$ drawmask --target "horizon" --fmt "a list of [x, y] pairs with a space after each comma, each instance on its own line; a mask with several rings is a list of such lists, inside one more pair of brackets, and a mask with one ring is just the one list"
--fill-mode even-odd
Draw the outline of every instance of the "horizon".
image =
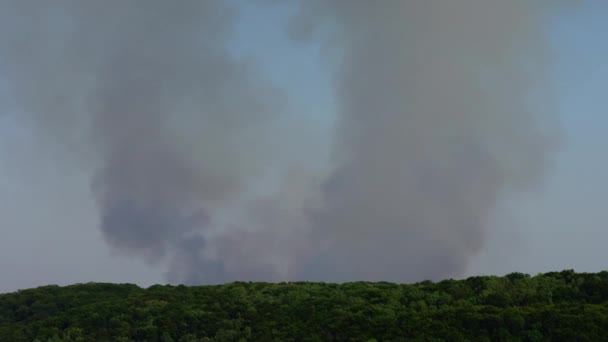
[[49, 287], [58, 287], [62, 288], [86, 285], [129, 285], [145, 290], [155, 287], [217, 287], [244, 284], [285, 285], [294, 284], [325, 284], [330, 285], [367, 284], [388, 284], [400, 286], [402, 285], [406, 286], [436, 284], [446, 282], [457, 282], [477, 278], [507, 278], [511, 275], [524, 276], [528, 278], [541, 278], [549, 275], [560, 274], [566, 272], [571, 272], [577, 275], [591, 275], [608, 273], [608, 269], [596, 272], [577, 272], [571, 269], [566, 269], [559, 271], [550, 271], [530, 274], [518, 272], [513, 272], [502, 275], [483, 274], [467, 276], [460, 278], [450, 278], [435, 280], [426, 279], [414, 282], [397, 282], [357, 280], [344, 282], [332, 282], [299, 280], [292, 280], [272, 282], [264, 281], [237, 280], [224, 283], [214, 284], [198, 284], [194, 285], [163, 283], [144, 285], [126, 282], [99, 282], [95, 281], [81, 282], [59, 285], [61, 284], [44, 284], [33, 287], [16, 289], [9, 292], [0, 292], [0, 295], [10, 294], [25, 291]]

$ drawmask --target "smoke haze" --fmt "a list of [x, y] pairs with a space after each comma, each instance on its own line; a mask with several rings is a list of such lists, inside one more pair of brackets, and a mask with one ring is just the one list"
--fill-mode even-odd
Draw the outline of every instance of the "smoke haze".
[[[217, 0], [172, 2], [159, 0], [55, 1], [17, 0], [0, 4], [0, 56], [12, 106], [19, 122], [33, 130], [42, 142], [58, 142], [75, 165], [91, 172], [91, 190], [99, 209], [99, 227], [106, 241], [117, 250], [167, 267], [168, 281], [193, 284], [243, 280], [369, 280], [412, 281], [462, 275], [485, 241], [486, 221], [501, 196], [539, 183], [552, 154], [556, 122], [549, 106], [535, 106], [530, 94], [542, 87], [549, 58], [543, 31], [549, 2], [482, 0], [297, 1], [298, 11], [288, 30], [294, 41], [322, 45], [333, 74], [337, 113], [330, 160], [319, 167], [294, 164], [277, 157], [278, 149], [296, 145], [282, 134], [281, 118], [290, 110], [286, 92], [270, 82], [253, 60], [235, 57], [228, 48], [239, 13], [237, 3]], [[270, 178], [274, 190], [257, 191]]]
[[554, 113], [532, 108], [529, 99], [531, 87], [544, 81], [548, 53], [542, 34], [546, 7], [539, 2], [470, 0], [452, 1], [396, 1], [377, 3], [366, 1], [304, 1], [304, 13], [293, 27], [293, 35], [302, 39], [308, 35], [324, 37], [336, 72], [336, 93], [340, 106], [334, 153], [335, 171], [324, 184], [325, 206], [316, 214], [315, 235], [328, 242], [328, 259], [321, 263], [338, 272], [337, 279], [414, 280], [460, 275], [484, 241], [484, 224], [499, 196], [509, 190], [536, 183], [544, 170], [551, 147]]

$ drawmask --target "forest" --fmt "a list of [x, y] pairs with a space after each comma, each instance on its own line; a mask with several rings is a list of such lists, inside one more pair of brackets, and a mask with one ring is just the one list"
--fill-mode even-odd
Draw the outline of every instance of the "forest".
[[356, 282], [339, 284], [308, 282], [276, 283], [239, 282], [221, 285], [193, 286], [155, 285], [145, 289], [131, 284], [90, 283], [67, 286], [45, 286], [0, 295], [0, 341], [14, 342], [23, 341], [161, 341], [165, 342], [224, 341], [542, 341], [608, 341], [608, 272], [582, 273], [567, 270], [535, 275], [512, 273], [505, 276], [477, 276], [460, 280], [428, 281], [412, 284], [400, 284], [380, 282]]

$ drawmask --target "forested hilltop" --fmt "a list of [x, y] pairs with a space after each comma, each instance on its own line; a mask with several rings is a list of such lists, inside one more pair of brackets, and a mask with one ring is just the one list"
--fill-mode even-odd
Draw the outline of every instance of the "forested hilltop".
[[594, 273], [579, 273], [564, 271], [531, 276], [517, 272], [501, 277], [486, 276], [404, 285], [400, 284], [359, 282], [340, 284], [302, 282], [277, 284], [240, 282], [216, 286], [155, 286], [145, 289], [129, 284], [88, 283], [63, 287], [47, 286], [0, 295], [0, 341], [310, 341], [569, 341], [608, 341], [608, 272]]

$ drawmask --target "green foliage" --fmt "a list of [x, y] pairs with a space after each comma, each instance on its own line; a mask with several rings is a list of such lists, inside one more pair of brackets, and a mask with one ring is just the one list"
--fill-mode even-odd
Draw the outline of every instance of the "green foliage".
[[473, 277], [463, 280], [447, 280], [436, 283], [428, 281], [416, 284], [401, 284], [361, 282], [338, 284], [300, 282], [275, 284], [238, 282], [219, 286], [154, 286], [144, 290], [134, 285], [89, 283], [64, 287], [48, 286], [0, 295], [0, 341], [18, 342], [23, 341], [158, 341], [163, 342], [320, 341], [608, 341], [608, 272], [581, 275], [569, 270], [531, 276], [517, 272], [501, 277]]

